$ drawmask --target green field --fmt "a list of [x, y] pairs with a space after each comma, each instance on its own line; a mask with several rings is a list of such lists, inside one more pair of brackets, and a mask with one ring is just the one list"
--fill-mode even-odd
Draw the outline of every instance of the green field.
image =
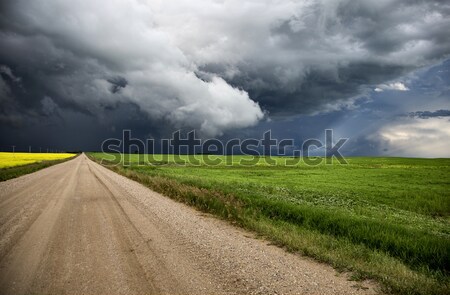
[[[243, 227], [254, 231], [291, 251], [295, 251], [331, 264], [338, 270], [351, 271], [355, 280], [371, 278], [380, 282], [386, 292], [405, 294], [450, 294], [450, 159], [374, 158], [347, 158], [348, 165], [341, 164], [309, 166], [302, 163], [292, 166], [283, 165], [286, 158], [277, 157], [275, 165], [267, 165], [261, 157], [256, 165], [247, 166], [238, 165], [241, 159], [249, 159], [248, 156], [233, 157], [232, 162], [215, 166], [206, 165], [203, 161], [198, 165], [182, 165], [180, 160], [175, 161], [173, 156], [163, 156], [145, 165], [138, 165], [139, 161], [146, 160], [147, 155], [130, 155], [129, 165], [117, 165], [110, 168], [170, 197], [219, 216]], [[102, 164], [108, 164], [112, 158], [100, 153], [91, 153], [97, 160], [106, 159]], [[224, 163], [232, 158], [221, 157]]]

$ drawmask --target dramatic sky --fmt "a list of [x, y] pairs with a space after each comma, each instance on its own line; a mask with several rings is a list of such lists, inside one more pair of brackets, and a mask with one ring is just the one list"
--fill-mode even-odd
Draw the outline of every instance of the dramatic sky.
[[99, 149], [101, 142], [108, 137], [120, 137], [122, 129], [131, 129], [134, 136], [141, 138], [169, 137], [172, 131], [195, 129], [202, 138], [260, 137], [265, 130], [271, 129], [277, 138], [293, 138], [298, 142], [311, 137], [324, 138], [324, 129], [333, 128], [336, 136], [349, 138], [344, 151], [349, 155], [378, 155], [434, 157], [450, 157], [450, 3], [446, 1], [383, 0], [365, 1], [176, 0], [103, 0], [66, 1], [62, 0], [0, 1], [0, 146], [2, 150], [10, 149], [12, 145], [25, 149], [29, 146], [58, 149]]

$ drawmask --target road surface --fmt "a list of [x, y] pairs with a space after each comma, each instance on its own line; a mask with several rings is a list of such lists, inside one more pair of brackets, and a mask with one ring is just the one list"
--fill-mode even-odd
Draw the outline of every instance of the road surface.
[[162, 196], [91, 161], [84, 154], [74, 159], [45, 169], [38, 172], [0, 183], [0, 294], [245, 294], [373, 294], [376, 288], [365, 282], [366, 287], [346, 279], [346, 275], [339, 275], [330, 267], [284, 251], [263, 240], [255, 238], [252, 234]]

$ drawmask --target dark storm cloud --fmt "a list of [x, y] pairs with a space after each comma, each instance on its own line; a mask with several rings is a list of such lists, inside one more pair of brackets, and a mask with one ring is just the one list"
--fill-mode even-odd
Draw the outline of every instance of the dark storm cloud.
[[337, 118], [331, 126], [342, 136], [350, 138], [343, 150], [344, 154], [357, 156], [366, 155], [404, 156], [415, 157], [449, 157], [450, 133], [449, 107], [450, 97], [448, 90], [450, 83], [450, 59], [432, 67], [423, 69], [401, 78], [404, 83], [398, 82], [379, 85], [383, 90], [370, 92], [370, 100], [363, 102], [358, 108], [334, 113]]
[[112, 93], [116, 93], [120, 91], [121, 89], [126, 87], [128, 83], [128, 82], [125, 78], [118, 76], [117, 77], [113, 77], [106, 80], [111, 84], [110, 89], [110, 90]]
[[[264, 70], [267, 74], [257, 74], [248, 80], [237, 77], [228, 81], [232, 84], [241, 87], [249, 92], [250, 96], [257, 101], [274, 116], [288, 116], [298, 114], [307, 114], [332, 111], [351, 106], [358, 95], [362, 95], [366, 92], [369, 85], [376, 85], [379, 83], [396, 78], [409, 71], [412, 68], [395, 65], [381, 65], [374, 63], [361, 62], [353, 64], [342, 66], [330, 72], [320, 69], [310, 69], [300, 81], [290, 81], [292, 85], [288, 86], [279, 83], [276, 73], [271, 72], [269, 68]], [[260, 82], [255, 84], [253, 79], [257, 79]]]
[[450, 116], [450, 110], [439, 110], [435, 111], [420, 111], [414, 112], [407, 114], [411, 117], [418, 117], [416, 118], [426, 119], [436, 117], [446, 117]]
[[259, 33], [253, 38], [255, 46], [251, 55], [245, 57], [244, 62], [228, 66], [224, 63], [211, 62], [201, 67], [202, 71], [217, 73], [225, 78], [228, 82], [249, 92], [251, 98], [257, 101], [273, 115], [289, 115], [302, 113], [323, 112], [347, 107], [352, 104], [352, 98], [365, 93], [371, 87], [397, 78], [425, 65], [436, 62], [449, 54], [450, 39], [447, 29], [450, 25], [449, 18], [449, 5], [437, 2], [389, 1], [374, 2], [368, 1], [345, 1], [323, 2], [305, 2], [301, 8], [271, 27], [269, 40], [258, 40]]
[[[357, 99], [376, 87], [382, 90], [393, 89], [392, 81], [412, 71], [445, 59], [450, 52], [450, 4], [444, 1], [286, 1], [282, 2], [266, 1], [166, 1], [162, 3], [135, 1], [82, 1], [70, 2], [47, 0], [2, 2], [0, 14], [0, 64], [1, 68], [0, 91], [0, 119], [3, 124], [24, 128], [42, 122], [59, 122], [61, 118], [92, 117], [92, 122], [125, 128], [129, 117], [138, 116], [139, 124], [132, 124], [142, 134], [161, 134], [176, 128], [194, 128], [207, 136], [232, 134], [234, 130], [251, 127], [268, 117], [284, 119], [298, 114], [307, 115], [354, 108]], [[79, 122], [66, 119], [64, 124], [76, 126]]]

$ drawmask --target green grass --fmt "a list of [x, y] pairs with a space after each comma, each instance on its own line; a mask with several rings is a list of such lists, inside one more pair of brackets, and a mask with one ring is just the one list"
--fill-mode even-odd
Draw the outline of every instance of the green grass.
[[[234, 222], [241, 226], [255, 231], [292, 251], [299, 252], [330, 264], [338, 269], [353, 271], [356, 278], [373, 278], [380, 282], [386, 292], [402, 294], [450, 294], [450, 159], [368, 158], [348, 158], [349, 165], [331, 165], [307, 166], [303, 162], [289, 167], [283, 164], [288, 158], [276, 158], [275, 165], [267, 165], [261, 157], [255, 166], [241, 166], [238, 161], [250, 159], [244, 156], [236, 157], [226, 165], [209, 166], [202, 160], [199, 165], [180, 165], [187, 155], [177, 160], [172, 156], [151, 160], [152, 165], [137, 165], [138, 161], [145, 159], [144, 155], [130, 155], [129, 166], [114, 166], [113, 170], [143, 183], [153, 189], [175, 199]], [[99, 153], [90, 155], [99, 160], [108, 157]], [[232, 158], [221, 157], [225, 161]]]
[[11, 167], [7, 168], [1, 168], [0, 171], [0, 181], [5, 181], [9, 179], [15, 178], [26, 174], [32, 173], [50, 166], [67, 161], [68, 160], [73, 159], [73, 157], [71, 158], [62, 159], [56, 160], [46, 160], [29, 164], [18, 166]]

